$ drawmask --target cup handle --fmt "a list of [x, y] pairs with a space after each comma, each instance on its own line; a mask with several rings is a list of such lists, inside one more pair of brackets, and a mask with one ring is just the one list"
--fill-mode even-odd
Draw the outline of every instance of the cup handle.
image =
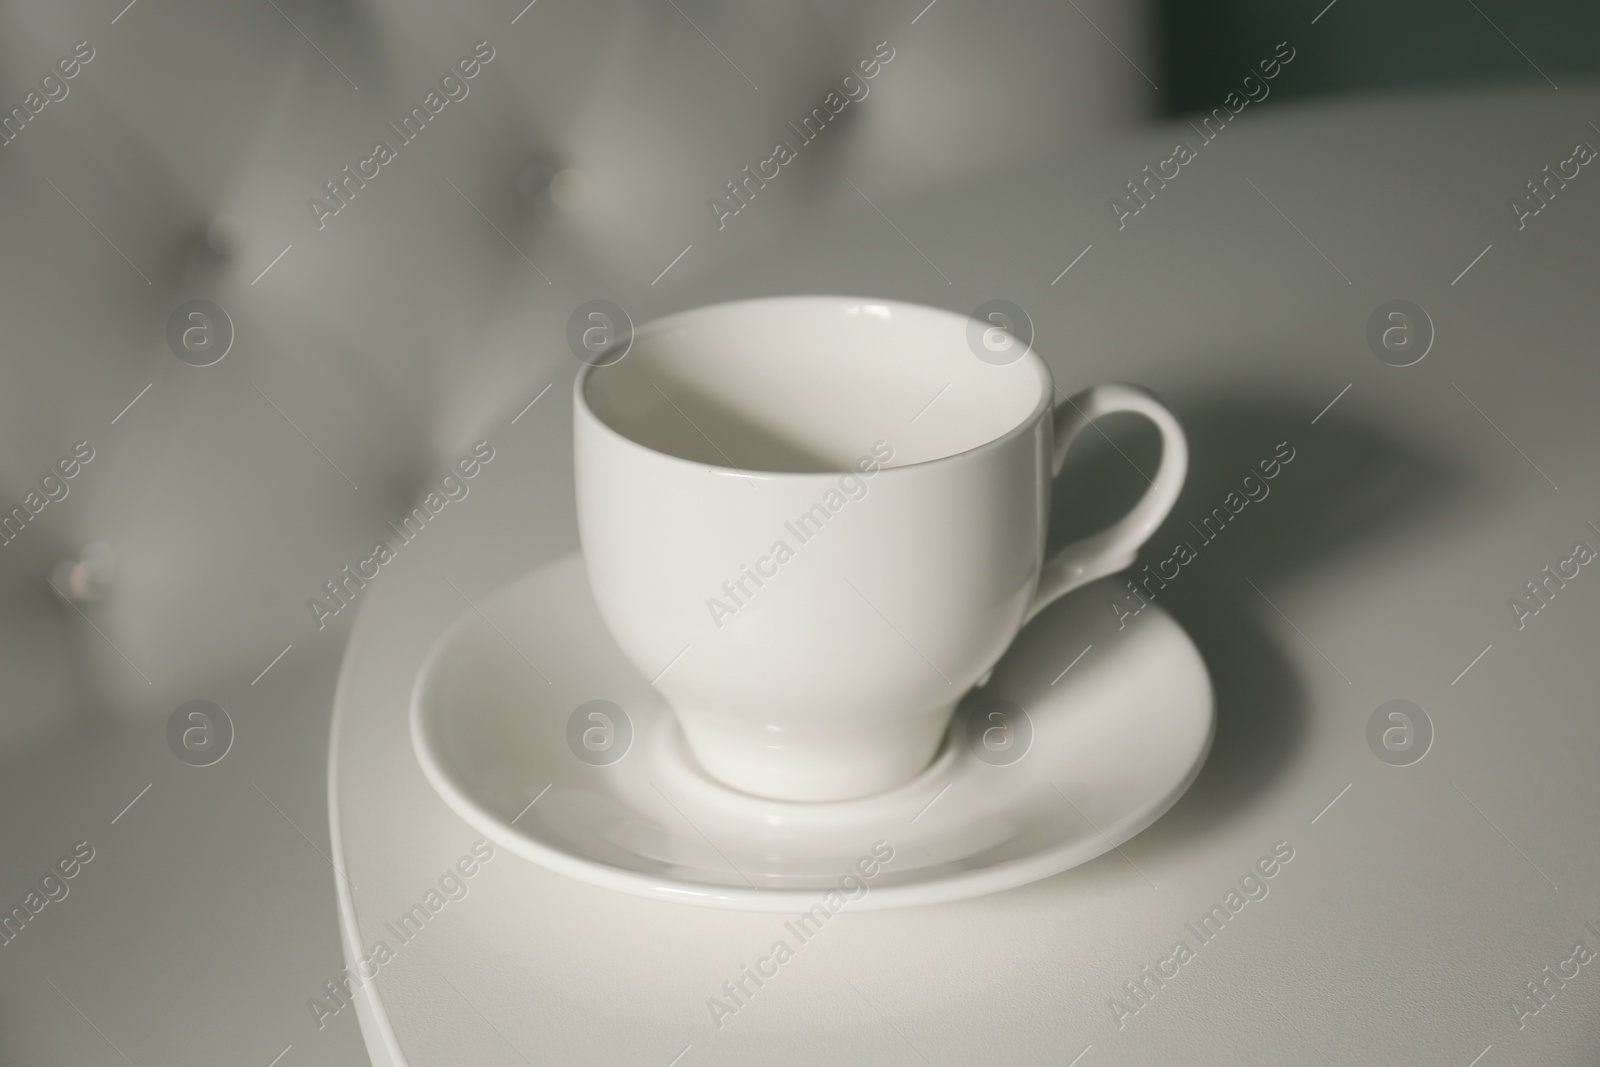
[[1131, 412], [1143, 415], [1155, 424], [1163, 439], [1160, 465], [1145, 494], [1126, 515], [1102, 531], [1061, 547], [1043, 563], [1036, 591], [1025, 621], [1068, 592], [1091, 581], [1126, 568], [1135, 561], [1137, 551], [1171, 511], [1187, 474], [1188, 450], [1185, 435], [1173, 414], [1147, 391], [1127, 384], [1104, 384], [1087, 389], [1057, 405], [1053, 415], [1054, 438], [1051, 477], [1058, 476], [1071, 443], [1095, 419], [1111, 413]]

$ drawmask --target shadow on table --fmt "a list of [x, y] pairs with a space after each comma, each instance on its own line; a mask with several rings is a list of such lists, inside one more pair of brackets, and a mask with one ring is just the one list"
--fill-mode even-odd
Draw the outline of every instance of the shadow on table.
[[[1147, 845], [1187, 842], [1238, 813], [1291, 767], [1305, 738], [1311, 688], [1296, 665], [1315, 661], [1342, 688], [1342, 680], [1309, 649], [1289, 648], [1304, 641], [1262, 597], [1283, 605], [1276, 591], [1329, 566], [1441, 520], [1472, 492], [1464, 469], [1376, 425], [1330, 415], [1312, 426], [1298, 399], [1201, 398], [1176, 410], [1190, 440], [1189, 478], [1172, 514], [1148, 543], [1128, 577], [1145, 577], [1144, 566], [1169, 559], [1180, 541], [1196, 553], [1162, 589], [1152, 582], [1156, 600], [1183, 624], [1204, 657], [1215, 686], [1218, 718], [1214, 746], [1196, 782], [1171, 811], [1140, 838]], [[1085, 535], [1126, 511], [1146, 485], [1129, 471], [1130, 461], [1148, 475], [1157, 467], [1161, 447], [1152, 427], [1133, 417], [1103, 419], [1104, 434], [1082, 436], [1056, 485], [1051, 526], [1052, 545]], [[1261, 461], [1279, 461], [1274, 478], [1261, 479]], [[1245, 477], [1255, 474], [1249, 490], [1261, 499], [1247, 502]], [[1229, 518], [1203, 523], [1219, 507]]]

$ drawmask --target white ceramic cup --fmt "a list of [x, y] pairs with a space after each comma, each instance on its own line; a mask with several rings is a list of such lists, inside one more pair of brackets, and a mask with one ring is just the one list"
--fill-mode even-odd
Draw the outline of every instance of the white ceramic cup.
[[[1127, 385], [1094, 386], [1057, 405], [1050, 369], [1031, 348], [1003, 366], [974, 354], [966, 315], [893, 301], [831, 296], [749, 300], [676, 313], [639, 329], [626, 356], [611, 364], [584, 366], [575, 383], [576, 510], [586, 566], [601, 615], [625, 654], [672, 706], [694, 757], [711, 776], [747, 794], [819, 802], [868, 795], [906, 783], [929, 764], [960, 698], [989, 672], [1027, 619], [1076, 586], [1126, 567], [1172, 507], [1187, 472], [1187, 442], [1174, 416], [1148, 393]], [[1044, 557], [1052, 482], [1073, 439], [1096, 418], [1116, 411], [1141, 413], [1160, 429], [1163, 455], [1149, 488], [1131, 511], [1108, 528]]]

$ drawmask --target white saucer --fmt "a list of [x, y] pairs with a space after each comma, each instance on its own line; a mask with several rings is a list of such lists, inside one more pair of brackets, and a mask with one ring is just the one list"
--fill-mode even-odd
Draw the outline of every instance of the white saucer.
[[1215, 719], [1211, 685], [1199, 653], [1177, 622], [1154, 605], [1121, 631], [1109, 606], [1118, 588], [1115, 578], [1093, 583], [1044, 612], [1024, 629], [985, 687], [968, 695], [934, 764], [914, 781], [890, 792], [858, 800], [812, 804], [762, 800], [716, 784], [692, 761], [667, 705], [616, 649], [593, 604], [581, 556], [574, 553], [518, 579], [457, 621], [428, 655], [412, 695], [412, 740], [425, 775], [450, 806], [487, 838], [545, 867], [596, 885], [662, 900], [755, 911], [803, 911], [815, 904], [861, 910], [958, 900], [1017, 886], [1072, 868], [1129, 839], [1159, 818], [1192, 783], [1210, 746]]

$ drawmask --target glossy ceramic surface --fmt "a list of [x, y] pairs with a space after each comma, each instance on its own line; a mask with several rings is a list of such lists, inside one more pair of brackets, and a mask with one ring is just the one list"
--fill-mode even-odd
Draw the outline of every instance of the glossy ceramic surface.
[[1151, 825], [1183, 793], [1202, 765], [1214, 731], [1213, 693], [1201, 657], [1179, 625], [1154, 605], [1121, 631], [1104, 603], [1114, 594], [1108, 582], [1089, 587], [1041, 613], [1024, 629], [987, 684], [964, 700], [932, 765], [910, 783], [880, 795], [833, 803], [794, 803], [757, 798], [717, 783], [695, 763], [666, 704], [623, 656], [601, 621], [575, 553], [524, 576], [462, 617], [430, 652], [414, 691], [411, 738], [427, 778], [455, 811], [489, 839], [548, 868], [604, 887], [663, 900], [746, 910], [805, 910], [855, 872], [844, 893], [853, 909], [894, 907], [973, 897], [1050, 876], [1099, 855]]
[[[1072, 588], [1125, 567], [1171, 507], [1185, 479], [1188, 451], [1178, 422], [1154, 397], [1134, 387], [1104, 384], [1060, 401], [1048, 367], [1031, 347], [995, 354], [974, 319], [947, 311], [892, 301], [830, 296], [769, 298], [694, 309], [643, 326], [618, 362], [585, 367], [574, 391], [575, 479], [580, 535], [596, 602], [617, 645], [677, 713], [688, 745], [707, 773], [738, 790], [786, 800], [834, 801], [903, 785], [928, 767], [959, 701], [993, 667], [1027, 617]], [[1129, 411], [1150, 419], [1162, 435], [1162, 460], [1141, 500], [1113, 526], [1044, 559], [1053, 480], [1070, 443], [1095, 417]]]

